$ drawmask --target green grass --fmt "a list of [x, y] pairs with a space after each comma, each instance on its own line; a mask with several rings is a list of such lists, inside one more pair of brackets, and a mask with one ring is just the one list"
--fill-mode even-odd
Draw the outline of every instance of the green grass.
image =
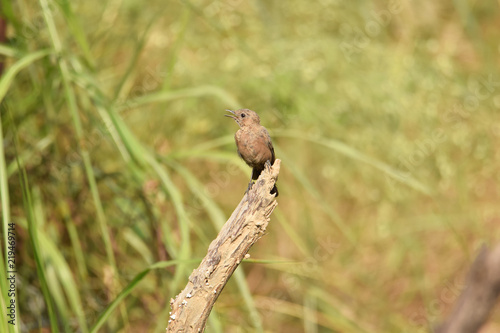
[[[0, 332], [35, 330], [98, 332], [160, 332], [167, 326], [170, 298], [177, 295], [243, 194], [251, 171], [237, 156], [232, 136], [237, 125], [222, 116], [227, 108], [247, 107], [256, 110], [272, 136], [278, 158], [282, 159], [279, 205], [273, 215], [266, 235], [251, 249], [251, 259], [237, 270], [213, 309], [207, 332], [420, 332], [446, 314], [453, 302], [447, 295], [458, 295], [466, 271], [481, 245], [499, 242], [498, 178], [500, 126], [497, 114], [500, 107], [499, 30], [500, 11], [496, 3], [457, 1], [444, 4], [402, 2], [399, 9], [382, 2], [298, 1], [148, 1], [127, 0], [85, 1], [51, 0], [2, 2], [2, 11], [9, 23], [8, 40], [0, 48], [6, 67], [0, 79], [1, 122], [0, 181], [2, 216], [2, 268], [6, 263], [7, 223], [16, 223], [17, 303], [18, 327], [6, 324], [6, 270], [0, 270]], [[499, 330], [500, 316], [492, 316], [490, 330]]]

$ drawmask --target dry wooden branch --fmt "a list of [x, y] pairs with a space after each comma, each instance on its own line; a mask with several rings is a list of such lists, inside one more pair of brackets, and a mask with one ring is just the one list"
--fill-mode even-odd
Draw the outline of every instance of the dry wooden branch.
[[441, 324], [435, 331], [437, 333], [476, 333], [487, 320], [490, 313], [493, 308], [500, 293], [500, 245], [498, 245], [490, 252], [485, 246], [472, 265], [469, 274], [466, 288], [462, 293], [457, 301], [453, 310], [446, 321]]
[[190, 276], [187, 285], [181, 293], [170, 301], [172, 309], [167, 332], [202, 332], [212, 308], [219, 295], [233, 273], [254, 243], [263, 236], [269, 221], [270, 216], [277, 204], [274, 195], [270, 194], [279, 174], [280, 160], [276, 160], [272, 167], [267, 166], [252, 188], [243, 198], [229, 219], [225, 224], [217, 237], [210, 245], [207, 254], [199, 266]]

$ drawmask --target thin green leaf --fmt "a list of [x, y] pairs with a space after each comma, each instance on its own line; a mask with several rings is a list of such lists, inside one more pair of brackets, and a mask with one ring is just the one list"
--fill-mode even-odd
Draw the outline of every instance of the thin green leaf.
[[15, 77], [20, 71], [28, 66], [34, 62], [42, 58], [51, 54], [50, 50], [41, 50], [36, 52], [28, 54], [16, 62], [11, 66], [7, 70], [1, 77], [0, 82], [0, 102], [2, 102], [5, 96]]

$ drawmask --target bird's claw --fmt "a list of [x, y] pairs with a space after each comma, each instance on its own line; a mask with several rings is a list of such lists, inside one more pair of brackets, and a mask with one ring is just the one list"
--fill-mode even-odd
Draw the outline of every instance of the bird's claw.
[[253, 181], [251, 180], [248, 185], [247, 189], [245, 193], [249, 192], [251, 190], [253, 183]]

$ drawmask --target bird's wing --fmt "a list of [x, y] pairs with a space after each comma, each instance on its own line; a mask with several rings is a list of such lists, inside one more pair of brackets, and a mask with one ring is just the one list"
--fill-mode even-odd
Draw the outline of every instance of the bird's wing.
[[272, 144], [271, 138], [266, 128], [265, 127], [261, 127], [263, 128], [263, 132], [266, 143], [271, 152], [272, 156], [271, 161], [270, 160], [271, 165], [274, 164], [275, 159], [275, 155], [274, 148]]
[[268, 141], [268, 146], [271, 151], [272, 155], [271, 165], [274, 164], [275, 160], [275, 154], [273, 146], [271, 140]]

